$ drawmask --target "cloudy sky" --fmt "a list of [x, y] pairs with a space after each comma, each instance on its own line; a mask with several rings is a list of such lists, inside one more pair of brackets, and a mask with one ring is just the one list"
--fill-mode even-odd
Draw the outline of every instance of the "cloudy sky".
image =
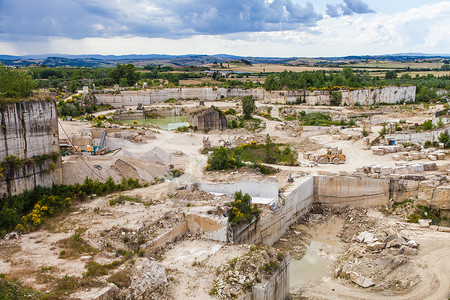
[[319, 0], [315, 1], [291, 0], [0, 0], [0, 54], [18, 55], [59, 53], [64, 54], [212, 54], [221, 53], [250, 56], [313, 57], [416, 52], [435, 54], [450, 54], [450, 1], [426, 0]]

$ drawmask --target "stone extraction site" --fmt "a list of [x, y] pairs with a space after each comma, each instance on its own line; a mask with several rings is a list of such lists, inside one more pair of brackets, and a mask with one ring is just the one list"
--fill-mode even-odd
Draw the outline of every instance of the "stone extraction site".
[[[437, 141], [440, 134], [448, 129], [447, 118], [444, 125], [428, 131], [418, 131], [416, 125], [431, 120], [437, 122], [436, 112], [443, 110], [443, 105], [403, 104], [384, 106], [353, 106], [357, 92], [343, 95], [350, 106], [321, 106], [319, 95], [313, 95], [314, 103], [281, 105], [297, 95], [286, 95], [283, 100], [275, 92], [256, 95], [255, 124], [233, 129], [226, 126], [242, 114], [241, 95], [227, 95], [227, 99], [208, 99], [212, 92], [203, 100], [185, 100], [179, 90], [176, 105], [143, 95], [99, 96], [98, 100], [113, 107], [109, 110], [97, 113], [94, 117], [103, 121], [100, 128], [94, 122], [58, 120], [59, 144], [72, 145], [75, 153], [64, 155], [57, 170], [63, 184], [82, 184], [86, 177], [103, 182], [110, 176], [116, 183], [127, 177], [137, 180], [143, 187], [104, 196], [90, 195], [86, 200], [74, 202], [68, 209], [47, 220], [38, 230], [23, 234], [12, 232], [0, 241], [0, 273], [50, 298], [81, 299], [450, 299], [450, 215], [449, 152], [438, 143], [425, 146], [427, 141]], [[246, 150], [261, 148], [261, 155], [267, 155], [268, 139], [283, 151], [289, 146], [295, 154], [291, 162], [260, 163], [260, 168], [251, 165], [225, 170], [210, 170], [208, 158], [217, 147], [242, 149], [241, 155], [244, 162]], [[249, 223], [232, 226], [227, 220], [234, 193], [240, 191], [249, 194], [261, 213]], [[147, 112], [164, 117], [185, 117], [183, 130], [172, 130], [141, 122], [137, 117]], [[315, 113], [325, 114], [344, 125], [320, 126], [304, 126], [298, 117]], [[338, 149], [346, 157], [323, 164], [320, 159], [329, 149]], [[98, 144], [114, 151], [101, 155], [91, 155], [87, 149]], [[265, 176], [261, 166], [276, 170]], [[236, 114], [223, 114], [232, 108]], [[407, 88], [399, 93], [410, 93]]]

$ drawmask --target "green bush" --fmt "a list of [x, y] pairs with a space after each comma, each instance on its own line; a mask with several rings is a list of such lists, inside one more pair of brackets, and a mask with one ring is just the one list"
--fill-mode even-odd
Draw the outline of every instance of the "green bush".
[[109, 194], [114, 192], [128, 190], [141, 187], [138, 180], [128, 179], [123, 178], [121, 182], [117, 185], [110, 177], [103, 183], [97, 180], [86, 178], [83, 184], [67, 185], [54, 185], [51, 187], [37, 187], [31, 191], [26, 190], [20, 194], [0, 199], [0, 230], [10, 231], [16, 229], [16, 230], [25, 231], [33, 230], [40, 226], [45, 220], [59, 212], [66, 207], [70, 206], [72, 202], [76, 200], [81, 201], [94, 194], [98, 196]]
[[244, 165], [241, 160], [240, 156], [233, 151], [222, 146], [214, 149], [208, 160], [207, 170], [224, 170], [238, 168], [242, 167]]
[[228, 212], [228, 221], [233, 225], [231, 226], [236, 226], [243, 223], [250, 223], [255, 217], [259, 217], [260, 211], [256, 205], [257, 204], [251, 205], [251, 197], [246, 193], [244, 196], [241, 191], [235, 193], [234, 200], [231, 204], [232, 206]]
[[433, 126], [432, 120], [426, 120], [422, 125], [422, 129], [425, 130], [429, 130], [433, 129], [434, 125]]

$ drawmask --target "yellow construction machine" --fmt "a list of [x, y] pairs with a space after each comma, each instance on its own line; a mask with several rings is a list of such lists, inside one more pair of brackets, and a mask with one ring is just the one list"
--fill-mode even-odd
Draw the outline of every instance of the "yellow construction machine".
[[343, 163], [345, 163], [346, 159], [346, 155], [342, 154], [342, 149], [336, 148], [327, 148], [327, 152], [328, 153], [324, 154], [311, 155], [309, 158], [310, 161], [314, 161], [321, 164], [332, 164], [330, 163], [337, 165]]

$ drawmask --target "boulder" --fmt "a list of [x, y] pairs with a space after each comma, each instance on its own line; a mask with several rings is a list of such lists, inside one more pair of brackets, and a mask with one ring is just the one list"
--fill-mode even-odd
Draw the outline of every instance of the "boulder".
[[385, 246], [387, 244], [377, 241], [376, 242], [368, 244], [367, 247], [368, 250], [373, 251], [377, 251], [382, 250]]
[[365, 231], [360, 233], [356, 236], [357, 241], [361, 243], [365, 243], [367, 244], [372, 243], [376, 241], [378, 241], [377, 240], [372, 233]]
[[437, 163], [428, 162], [427, 163], [423, 163], [424, 169], [424, 171], [434, 171], [438, 170], [438, 168], [436, 164]]
[[435, 189], [434, 193], [433, 198], [431, 201], [431, 204], [432, 208], [441, 209], [447, 210], [450, 209], [450, 185], [445, 185], [447, 186], [439, 186]]
[[380, 174], [383, 175], [390, 175], [392, 173], [393, 169], [390, 167], [382, 167], [381, 170]]
[[418, 222], [419, 222], [419, 226], [422, 228], [426, 228], [430, 227], [430, 225], [432, 221], [431, 219], [419, 219]]
[[410, 172], [413, 173], [420, 173], [424, 172], [424, 168], [423, 165], [418, 164], [414, 164], [414, 165], [409, 166]]
[[108, 286], [105, 287], [101, 289], [96, 293], [92, 299], [98, 300], [102, 300], [117, 299], [118, 294], [119, 292], [119, 288], [115, 285], [113, 283], [109, 283]]
[[384, 155], [384, 150], [379, 148], [374, 148], [376, 149], [372, 149], [372, 154], [375, 155], [380, 155], [380, 156]]
[[399, 254], [409, 255], [414, 256], [412, 255], [417, 255], [417, 251], [419, 250], [412, 248], [411, 248], [407, 246], [402, 246], [399, 251]]
[[428, 159], [432, 161], [436, 161], [437, 159], [438, 158], [434, 155], [428, 155]]
[[132, 297], [138, 299], [147, 299], [150, 294], [154, 291], [160, 288], [165, 288], [168, 284], [168, 280], [165, 269], [159, 262], [145, 258], [137, 258], [131, 272], [131, 284], [129, 288]]
[[17, 232], [11, 232], [7, 234], [6, 234], [4, 238], [4, 240], [20, 239], [18, 238], [20, 238], [20, 234]]
[[406, 242], [404, 238], [400, 236], [399, 237], [390, 241], [386, 243], [386, 248], [390, 248], [395, 247], [393, 248], [398, 248], [404, 245], [406, 245]]
[[350, 272], [350, 277], [351, 281], [364, 288], [367, 288], [372, 286], [376, 284], [372, 281], [372, 280], [361, 275], [355, 272]]

